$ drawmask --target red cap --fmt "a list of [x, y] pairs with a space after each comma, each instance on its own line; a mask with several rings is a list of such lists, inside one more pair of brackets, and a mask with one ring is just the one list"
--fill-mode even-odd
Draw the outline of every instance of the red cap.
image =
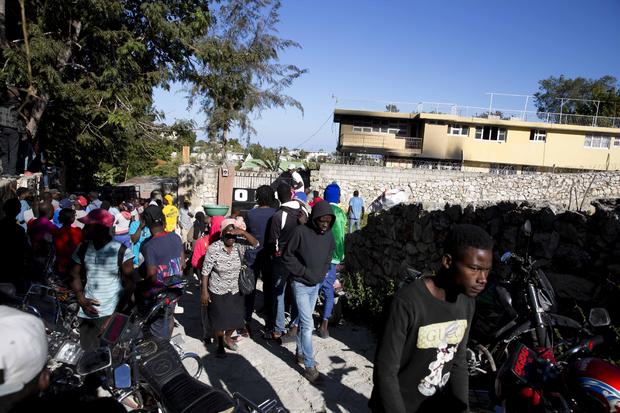
[[80, 195], [76, 198], [76, 202], [83, 207], [86, 207], [88, 202], [87, 201], [85, 197]]
[[113, 226], [115, 220], [113, 215], [106, 210], [100, 208], [93, 210], [84, 217], [77, 219], [82, 223], [86, 225], [91, 224], [95, 224], [102, 225], [109, 228]]

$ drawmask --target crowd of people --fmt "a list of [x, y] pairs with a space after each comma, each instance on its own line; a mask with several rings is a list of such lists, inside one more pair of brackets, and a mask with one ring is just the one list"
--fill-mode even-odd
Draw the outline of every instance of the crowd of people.
[[[86, 351], [99, 347], [101, 334], [113, 314], [135, 308], [148, 310], [161, 290], [177, 288], [193, 274], [200, 284], [200, 309], [205, 345], [214, 343], [218, 358], [237, 350], [239, 340], [253, 336], [253, 314], [257, 310], [265, 321], [262, 339], [297, 343], [292, 362], [304, 365], [303, 376], [313, 384], [323, 381], [314, 358], [313, 333], [322, 338], [329, 338], [329, 323], [334, 303], [334, 288], [339, 284], [336, 275], [343, 266], [345, 234], [359, 228], [365, 213], [363, 201], [355, 190], [346, 212], [341, 208], [341, 189], [335, 181], [322, 192], [306, 190], [307, 186], [292, 177], [289, 181], [280, 180], [256, 189], [256, 206], [248, 211], [232, 210], [228, 216], [208, 216], [202, 211], [193, 211], [188, 200], [182, 200], [176, 207], [174, 196], [154, 191], [148, 200], [108, 198], [101, 199], [97, 192], [82, 195], [50, 190], [37, 200], [28, 189], [18, 189], [16, 197], [3, 203], [4, 217], [0, 222], [4, 243], [0, 251], [5, 267], [0, 282], [13, 284], [18, 293], [25, 293], [31, 284], [44, 283], [51, 276], [64, 280], [75, 293], [80, 308], [78, 314], [81, 347]], [[464, 359], [464, 348], [473, 312], [473, 299], [484, 287], [490, 268], [492, 239], [478, 227], [468, 226], [454, 230], [445, 249], [440, 273], [435, 277], [418, 280], [398, 292], [378, 348], [371, 406], [374, 411], [413, 411], [434, 394], [443, 394], [447, 382], [454, 387], [455, 406], [466, 406]], [[170, 339], [174, 326], [175, 304], [167, 304], [148, 327], [153, 335]], [[242, 295], [239, 282], [240, 272], [248, 270], [262, 282], [263, 306], [256, 310], [256, 290]], [[324, 297], [317, 324], [314, 319], [318, 294]], [[413, 382], [418, 390], [407, 388]]]

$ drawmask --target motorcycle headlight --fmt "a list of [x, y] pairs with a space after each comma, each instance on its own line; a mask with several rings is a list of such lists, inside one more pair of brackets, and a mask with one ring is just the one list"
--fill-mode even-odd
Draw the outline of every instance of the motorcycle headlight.
[[79, 343], [67, 340], [63, 343], [54, 357], [58, 361], [67, 364], [72, 365], [76, 365], [80, 358], [83, 352], [80, 347]]

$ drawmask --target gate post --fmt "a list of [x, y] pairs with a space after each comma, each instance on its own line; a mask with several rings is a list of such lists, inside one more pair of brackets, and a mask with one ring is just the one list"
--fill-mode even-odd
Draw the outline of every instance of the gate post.
[[235, 177], [235, 166], [229, 166], [225, 164], [219, 168], [218, 175], [218, 190], [217, 203], [220, 205], [225, 205], [229, 206], [229, 212], [232, 207], [232, 203], [233, 189]]

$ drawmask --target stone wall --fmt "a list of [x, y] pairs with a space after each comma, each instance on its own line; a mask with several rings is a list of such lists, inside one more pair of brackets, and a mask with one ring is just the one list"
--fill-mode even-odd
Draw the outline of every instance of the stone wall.
[[202, 164], [188, 164], [179, 166], [178, 177], [178, 191], [179, 199], [189, 199], [191, 203], [191, 208], [195, 210], [201, 210], [203, 205], [210, 204], [217, 204], [218, 188], [218, 167]]
[[367, 206], [387, 188], [401, 188], [405, 190], [411, 202], [421, 202], [428, 208], [441, 208], [446, 203], [466, 205], [470, 203], [481, 204], [488, 202], [513, 201], [545, 202], [563, 209], [575, 210], [588, 208], [592, 200], [600, 198], [620, 198], [620, 172], [576, 173], [557, 174], [503, 175], [444, 170], [416, 169], [411, 170], [392, 168], [352, 165], [322, 165], [320, 171], [313, 171], [311, 181], [312, 188], [321, 190], [335, 180], [341, 187], [343, 204], [351, 197], [354, 190], [359, 191]]
[[365, 228], [347, 236], [345, 246], [347, 271], [363, 275], [366, 285], [380, 287], [386, 285], [388, 280], [401, 281], [408, 266], [425, 273], [432, 273], [437, 270], [442, 252], [442, 244], [451, 226], [460, 223], [471, 223], [483, 227], [492, 235], [496, 242], [494, 257], [495, 271], [500, 274], [508, 269], [499, 264], [499, 256], [506, 251], [523, 252], [526, 247], [526, 239], [519, 231], [526, 219], [531, 220], [534, 234], [531, 242], [530, 251], [534, 257], [547, 259], [549, 264], [545, 269], [561, 298], [582, 302], [594, 302], [609, 307], [619, 314], [617, 294], [620, 277], [620, 202], [594, 202], [594, 213], [590, 215], [569, 211], [557, 213], [549, 207], [537, 208], [527, 204], [505, 203], [475, 207], [471, 205], [464, 208], [458, 205], [447, 205], [444, 209], [429, 211], [424, 209], [421, 204], [399, 205], [387, 211], [371, 215]]

